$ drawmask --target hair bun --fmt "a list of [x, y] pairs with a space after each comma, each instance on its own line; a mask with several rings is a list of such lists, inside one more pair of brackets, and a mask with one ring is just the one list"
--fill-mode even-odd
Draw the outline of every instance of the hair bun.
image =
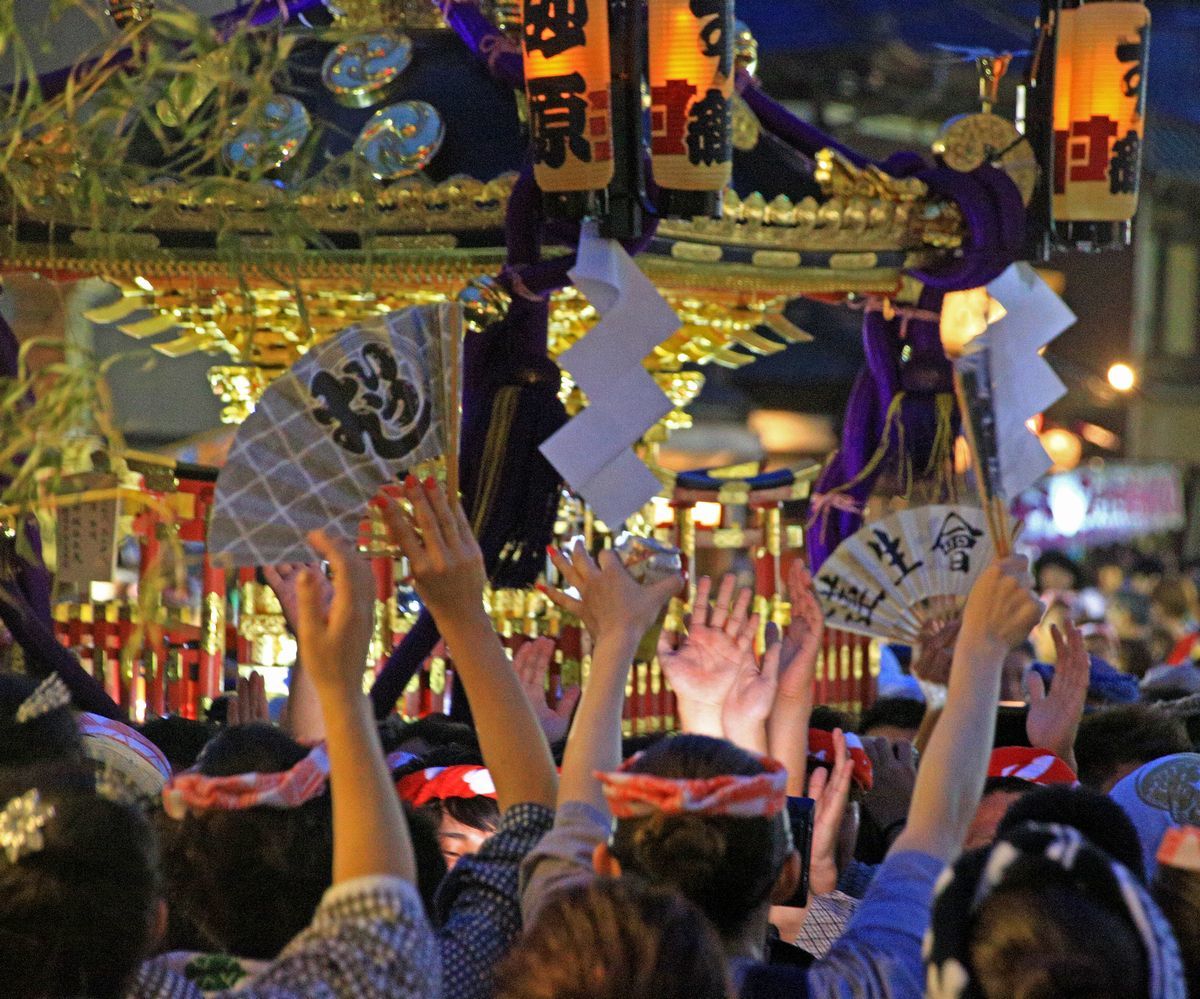
[[726, 860], [727, 846], [724, 834], [710, 821], [695, 815], [669, 815], [657, 814], [647, 819], [636, 832], [633, 838], [636, 862], [642, 870], [658, 879], [681, 885], [698, 886], [711, 883]]

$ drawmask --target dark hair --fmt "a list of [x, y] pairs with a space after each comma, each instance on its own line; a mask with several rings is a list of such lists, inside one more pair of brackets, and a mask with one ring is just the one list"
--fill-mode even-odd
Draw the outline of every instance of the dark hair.
[[1179, 945], [1185, 971], [1189, 996], [1200, 996], [1200, 873], [1160, 863], [1152, 883], [1151, 893], [1172, 926]]
[[175, 772], [186, 770], [193, 766], [204, 747], [219, 731], [216, 725], [172, 715], [146, 721], [140, 728], [142, 734], [163, 752]]
[[1025, 779], [1012, 776], [995, 776], [986, 778], [983, 790], [982, 798], [994, 793], [1011, 793], [1026, 795], [1037, 789], [1038, 785]]
[[39, 682], [28, 676], [11, 673], [0, 673], [0, 766], [29, 766], [48, 761], [79, 762], [83, 760], [82, 744], [77, 725], [68, 707], [60, 707], [23, 723], [16, 723], [16, 715], [20, 707], [37, 688]]
[[484, 796], [474, 797], [454, 797], [432, 800], [421, 806], [418, 812], [428, 818], [432, 822], [435, 829], [439, 828], [444, 813], [455, 821], [485, 833], [495, 833], [500, 824], [500, 812], [496, 799]]
[[1051, 567], [1060, 569], [1071, 575], [1072, 579], [1071, 589], [1075, 590], [1079, 588], [1082, 578], [1082, 573], [1078, 564], [1062, 552], [1054, 550], [1050, 550], [1043, 553], [1034, 563], [1032, 571], [1033, 576], [1040, 586], [1040, 575], [1043, 570]]
[[879, 726], [891, 726], [904, 729], [918, 729], [926, 712], [924, 703], [908, 698], [880, 698], [863, 713], [858, 728], [860, 734], [869, 734], [870, 729]]
[[974, 919], [969, 956], [984, 997], [992, 999], [1114, 999], [1118, 997], [1145, 997], [1148, 993], [1148, 966], [1141, 939], [1127, 914], [1118, 913], [1092, 897], [1064, 874], [1050, 873], [1035, 886], [1024, 884], [998, 888], [983, 901]]
[[523, 939], [498, 968], [495, 999], [649, 999], [725, 999], [730, 994], [725, 960], [719, 940], [700, 912], [676, 892], [622, 878], [597, 880], [559, 892], [547, 905]]
[[1080, 725], [1075, 744], [1079, 780], [1084, 785], [1101, 791], [1125, 767], [1136, 767], [1161, 757], [1193, 750], [1186, 729], [1182, 722], [1146, 705], [1130, 704], [1106, 708], [1085, 716]]
[[852, 727], [846, 714], [836, 709], [826, 705], [816, 705], [811, 712], [809, 727], [831, 732], [836, 729], [840, 728], [844, 731], [851, 731]]
[[1159, 557], [1152, 555], [1139, 555], [1133, 560], [1130, 570], [1130, 575], [1155, 576], [1161, 576], [1165, 571], [1164, 563]]
[[[711, 919], [723, 936], [735, 936], [754, 912], [766, 902], [793, 845], [784, 812], [772, 818], [707, 817], [692, 814], [666, 815], [659, 814], [616, 821], [610, 848], [625, 873], [638, 875], [653, 883], [676, 887]], [[726, 741], [697, 735], [681, 735], [660, 742], [639, 757], [632, 771], [676, 779], [702, 779], [725, 775], [753, 776], [765, 772], [756, 758]]]
[[90, 999], [117, 999], [125, 994], [140, 963], [149, 955], [160, 893], [155, 842], [147, 821], [136, 808], [97, 796], [87, 771], [39, 768], [0, 772], [0, 806], [33, 788], [39, 792], [41, 803], [55, 809], [42, 831], [45, 846], [13, 863], [0, 856], [0, 980], [9, 999], [43, 999], [48, 996], [86, 996]]
[[[172, 906], [181, 908], [180, 917], [194, 926], [208, 947], [247, 958], [270, 960], [309, 923], [332, 876], [332, 830], [329, 792], [298, 807], [283, 809], [259, 807], [235, 811], [214, 811], [188, 816], [174, 825], [164, 846], [164, 870]], [[251, 772], [280, 772], [291, 768], [309, 752], [276, 727], [263, 723], [227, 728], [204, 748], [198, 767], [205, 776], [227, 776]]]
[[1124, 672], [1131, 674], [1140, 680], [1155, 664], [1148, 644], [1144, 639], [1124, 638], [1118, 638], [1118, 657]]
[[401, 748], [407, 743], [418, 742], [423, 743], [417, 755], [427, 756], [430, 749], [450, 748], [478, 760], [480, 756], [478, 737], [470, 726], [454, 721], [443, 715], [435, 714], [409, 722], [389, 719], [381, 724], [379, 729], [384, 752], [389, 753]]
[[437, 825], [429, 816], [414, 808], [407, 801], [401, 801], [408, 824], [417, 870], [417, 887], [428, 917], [433, 923], [435, 914], [434, 900], [438, 889], [447, 872], [447, 866], [437, 836]]
[[1074, 827], [1087, 839], [1130, 870], [1140, 880], [1145, 880], [1142, 850], [1136, 829], [1124, 809], [1108, 796], [1090, 788], [1056, 785], [1036, 788], [1012, 803], [998, 826], [997, 836], [1002, 837], [1008, 832], [1028, 822], [1050, 823]]

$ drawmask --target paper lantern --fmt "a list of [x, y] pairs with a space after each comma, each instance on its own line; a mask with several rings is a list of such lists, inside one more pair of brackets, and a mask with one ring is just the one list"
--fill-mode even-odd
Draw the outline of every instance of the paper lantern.
[[608, 0], [522, 0], [522, 31], [530, 129], [536, 182], [545, 193], [589, 192], [605, 188], [613, 178], [613, 148], [610, 87], [611, 79]]
[[[732, 174], [732, 124], [735, 36], [732, 0], [648, 0], [648, 70], [651, 110], [651, 146], [653, 178], [669, 203], [673, 192], [716, 193], [729, 184]], [[699, 204], [696, 199], [676, 198], [675, 205]]]
[[1059, 12], [1054, 73], [1054, 137], [1053, 214], [1056, 222], [1128, 222], [1136, 212], [1144, 119], [1150, 13], [1141, 2], [1093, 2]]

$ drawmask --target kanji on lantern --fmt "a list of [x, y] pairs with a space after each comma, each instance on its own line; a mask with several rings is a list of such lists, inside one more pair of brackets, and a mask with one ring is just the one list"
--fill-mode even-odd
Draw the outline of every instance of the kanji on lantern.
[[542, 191], [560, 193], [596, 191], [607, 186], [613, 176], [613, 151], [610, 84], [611, 76], [607, 3], [587, 0], [522, 0], [524, 61], [535, 178]]
[[700, 38], [703, 44], [703, 54], [708, 57], [715, 57], [719, 60], [718, 71], [722, 76], [729, 76], [732, 70], [733, 60], [733, 46], [727, 43], [727, 34], [730, 27], [726, 14], [727, 6], [722, 0], [690, 0], [690, 10], [697, 19], [710, 18], [700, 27]]
[[703, 99], [693, 105], [687, 131], [688, 160], [693, 164], [709, 166], [727, 161], [732, 156], [731, 104], [719, 90], [710, 89]]
[[538, 51], [549, 60], [572, 48], [583, 45], [587, 42], [586, 29], [588, 22], [588, 0], [524, 0], [523, 11], [523, 27], [526, 51]]
[[1057, 31], [1054, 82], [1053, 213], [1056, 222], [1123, 222], [1131, 219], [1136, 209], [1144, 122], [1146, 56], [1149, 33], [1149, 13], [1143, 3], [1114, 0], [1062, 9]]
[[583, 95], [585, 82], [581, 74], [575, 73], [567, 76], [546, 78], [530, 81], [529, 90], [530, 129], [533, 140], [535, 162], [559, 169], [566, 163], [568, 150], [576, 158], [586, 163], [592, 161], [591, 146], [586, 136], [588, 104]]
[[689, 106], [698, 89], [686, 80], [669, 80], [663, 85], [651, 89], [651, 153], [663, 155], [684, 155], [686, 151], [684, 141], [687, 131]]

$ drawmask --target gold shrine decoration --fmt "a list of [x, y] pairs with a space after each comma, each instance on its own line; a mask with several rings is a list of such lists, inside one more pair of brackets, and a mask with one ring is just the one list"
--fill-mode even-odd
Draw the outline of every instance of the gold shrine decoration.
[[1054, 138], [1053, 215], [1057, 222], [1128, 222], [1137, 208], [1141, 150], [1145, 124], [1146, 57], [1148, 53], [1150, 14], [1142, 2], [1094, 2], [1059, 12], [1054, 75]]
[[656, 183], [663, 190], [713, 192], [726, 187], [732, 178], [732, 100], [734, 69], [734, 25], [732, 0], [650, 0], [648, 7], [652, 169]]
[[530, 128], [536, 182], [543, 191], [558, 193], [590, 192], [606, 188], [614, 175], [611, 106], [611, 71], [607, 1], [598, 0], [522, 0], [522, 36]]

